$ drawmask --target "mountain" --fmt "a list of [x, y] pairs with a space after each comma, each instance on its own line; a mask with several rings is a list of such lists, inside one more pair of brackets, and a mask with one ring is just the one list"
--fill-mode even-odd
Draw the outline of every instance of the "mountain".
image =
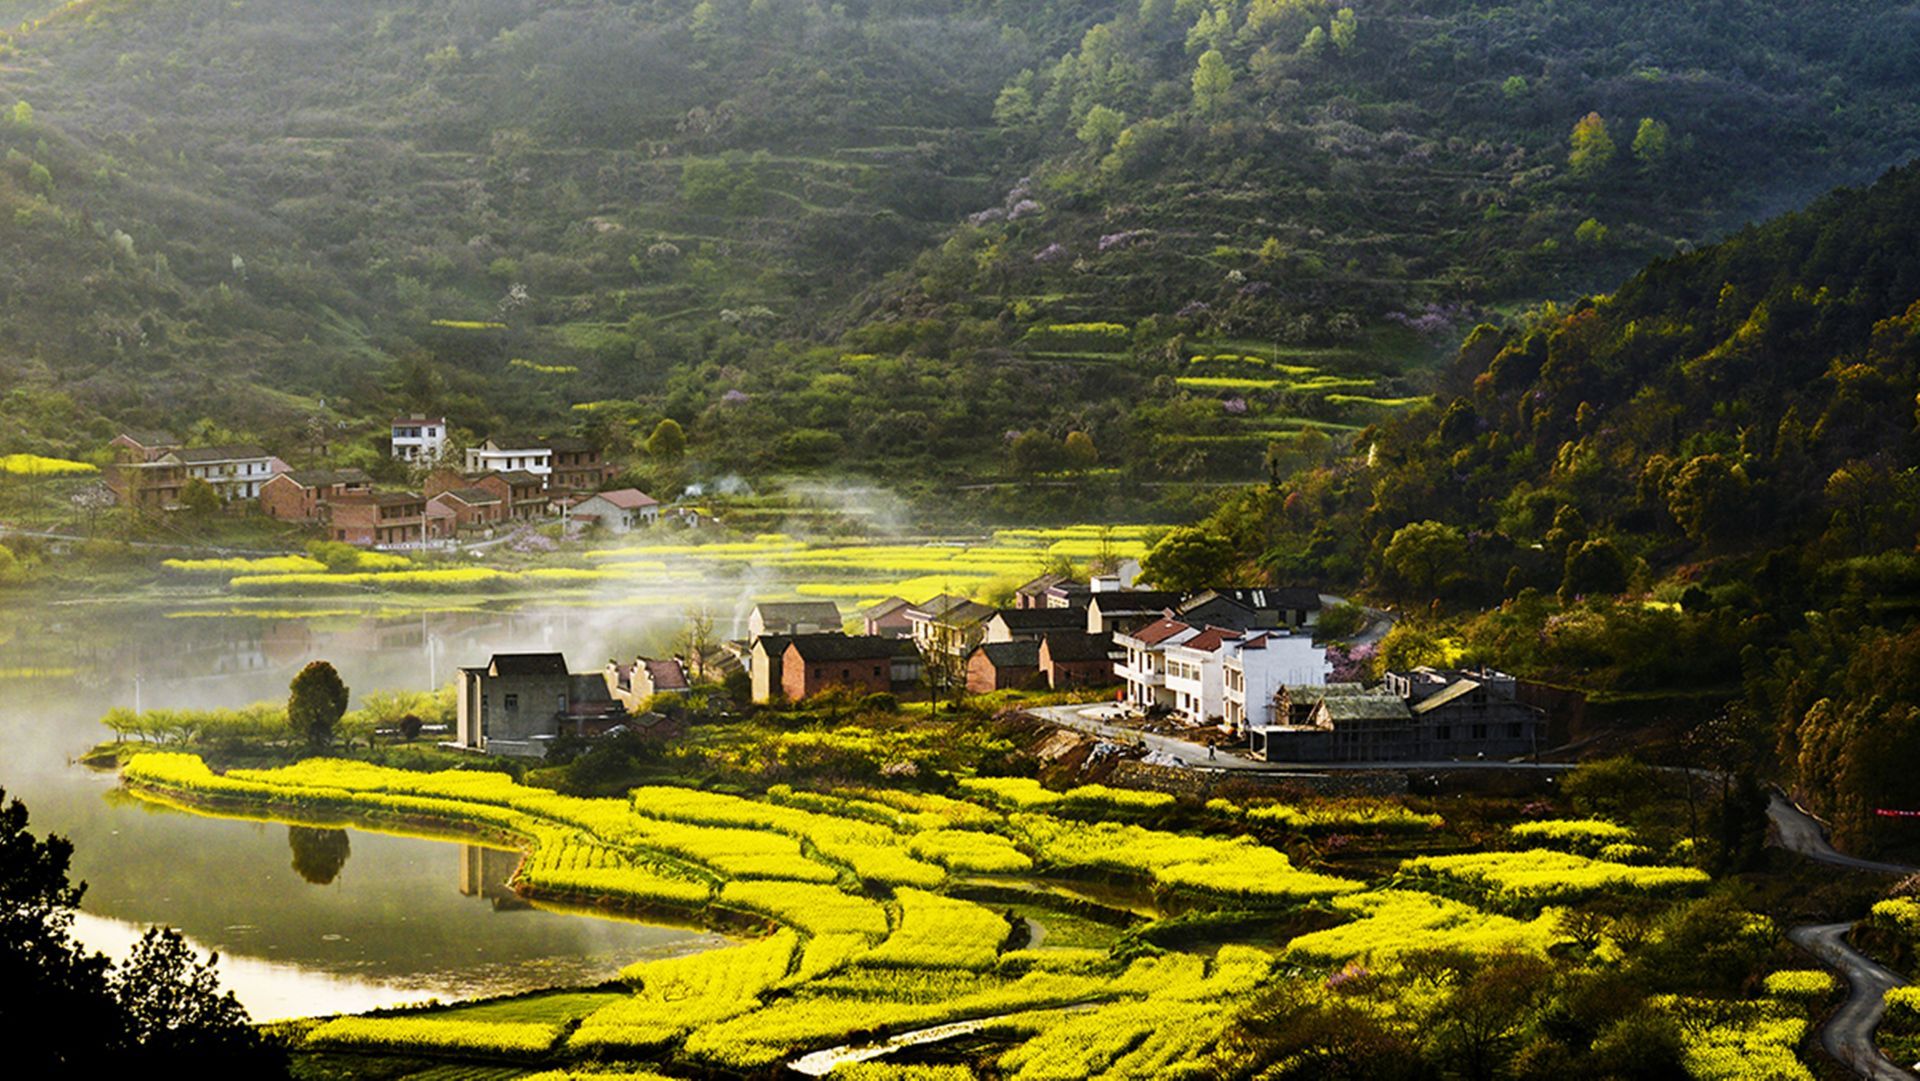
[[1920, 749], [1920, 365], [1920, 165], [1905, 166], [1864, 189], [1845, 189], [1710, 247], [1655, 262], [1611, 294], [1546, 308], [1509, 330], [1483, 325], [1465, 338], [1433, 404], [1361, 434], [1354, 450], [1226, 502], [1206, 526], [1278, 576], [1356, 583], [1421, 615], [1382, 644], [1392, 664], [1460, 654], [1585, 691], [1626, 725], [1672, 725], [1732, 765], [1747, 761], [1799, 786], [1848, 838], [1866, 844], [1898, 839], [1875, 808], [1903, 807]]
[[192, 417], [266, 438], [345, 425], [340, 454], [371, 456], [378, 422], [392, 408], [442, 408], [469, 429], [567, 426], [624, 445], [668, 415], [687, 426], [696, 471], [857, 470], [900, 484], [1045, 473], [1068, 431], [1091, 434], [1101, 466], [1139, 480], [1246, 479], [1308, 432], [1344, 434], [1415, 405], [1432, 387], [1440, 343], [1474, 320], [1605, 287], [1635, 267], [1904, 160], [1920, 148], [1920, 5], [1593, 2], [1515, 5], [1387, 0], [1346, 9], [1307, 0], [872, 0], [831, 5], [792, 0], [342, 5], [84, 0], [57, 6], [16, 1], [0, 67], [4, 167], [0, 169], [0, 372], [21, 450], [85, 451], [117, 422], [181, 425]]

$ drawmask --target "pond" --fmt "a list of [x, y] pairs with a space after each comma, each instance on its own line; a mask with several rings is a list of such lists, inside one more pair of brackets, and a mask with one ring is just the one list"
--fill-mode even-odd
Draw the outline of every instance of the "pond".
[[433, 998], [450, 999], [604, 980], [632, 961], [707, 949], [723, 940], [701, 929], [640, 923], [529, 906], [504, 887], [518, 855], [480, 846], [370, 832], [207, 817], [160, 807], [119, 793], [115, 777], [74, 765], [71, 760], [108, 735], [97, 718], [113, 705], [172, 708], [238, 705], [285, 697], [288, 680], [310, 659], [328, 658], [356, 690], [424, 689], [496, 651], [561, 649], [576, 670], [597, 668], [609, 658], [662, 648], [670, 638], [678, 610], [491, 606], [437, 611], [351, 610], [335, 600], [309, 608], [186, 607], [155, 602], [24, 605], [14, 599], [0, 614], [0, 787], [27, 804], [33, 833], [66, 835], [75, 844], [71, 876], [87, 883], [76, 931], [88, 945], [119, 957], [147, 924], [169, 924], [220, 956], [220, 975], [258, 1020], [356, 1010]]

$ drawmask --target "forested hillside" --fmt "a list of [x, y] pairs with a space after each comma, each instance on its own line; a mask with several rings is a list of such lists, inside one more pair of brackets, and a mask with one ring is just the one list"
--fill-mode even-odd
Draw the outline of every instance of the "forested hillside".
[[1383, 647], [1400, 663], [1459, 650], [1529, 674], [1619, 696], [1740, 703], [1700, 732], [1730, 743], [1719, 761], [1769, 763], [1800, 782], [1850, 840], [1882, 840], [1899, 830], [1871, 812], [1908, 806], [1920, 757], [1920, 663], [1920, 260], [1920, 166], [1908, 166], [1864, 190], [1844, 190], [1711, 248], [1657, 262], [1611, 295], [1545, 311], [1511, 331], [1484, 326], [1470, 333], [1444, 378], [1439, 403], [1362, 434], [1353, 454], [1229, 501], [1205, 529], [1277, 576], [1367, 583], [1428, 617], [1395, 634]]
[[[571, 427], [624, 447], [669, 415], [687, 426], [695, 471], [857, 470], [898, 482], [1103, 468], [1160, 480], [1243, 478], [1319, 456], [1323, 442], [1424, 400], [1435, 354], [1476, 319], [1609, 286], [1636, 266], [1909, 158], [1920, 145], [1920, 8], [1855, 3], [1322, 3], [1317, 0], [887, 0], [829, 5], [795, 0], [327, 4], [82, 0], [59, 7], [16, 1], [0, 67], [0, 274], [0, 372], [17, 450], [86, 451], [116, 422], [207, 420], [267, 438], [345, 424], [338, 454], [372, 453], [371, 423], [397, 407], [444, 409], [469, 430]], [[1060, 451], [1071, 431], [1091, 435], [1092, 460]]]

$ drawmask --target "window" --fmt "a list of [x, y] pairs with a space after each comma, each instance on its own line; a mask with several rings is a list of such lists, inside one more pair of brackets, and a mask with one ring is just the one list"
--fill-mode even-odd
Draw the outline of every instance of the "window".
[[1508, 724], [1508, 737], [1514, 739], [1519, 739], [1523, 737], [1523, 724], [1516, 722]]
[[1474, 724], [1472, 727], [1472, 737], [1477, 740], [1483, 740], [1487, 738], [1487, 725], [1483, 723], [1481, 724]]
[[519, 706], [518, 695], [514, 693], [508, 693], [503, 695], [503, 707], [505, 711], [511, 714], [517, 714]]
[[1444, 725], [1440, 725], [1435, 727], [1435, 739], [1442, 741], [1448, 741], [1452, 739], [1451, 735], [1450, 726]]
[[557, 712], [565, 712], [568, 707], [568, 702], [566, 694], [562, 693], [556, 696], [557, 700]]

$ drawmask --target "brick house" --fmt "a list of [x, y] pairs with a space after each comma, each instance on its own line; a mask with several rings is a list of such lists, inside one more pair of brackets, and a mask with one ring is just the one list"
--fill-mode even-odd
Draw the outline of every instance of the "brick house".
[[1048, 607], [1048, 592], [1054, 587], [1072, 581], [1067, 575], [1048, 573], [1035, 578], [1017, 588], [1014, 597], [1015, 607], [1019, 609], [1036, 609]]
[[610, 660], [603, 676], [613, 697], [632, 711], [654, 695], [663, 693], [686, 694], [690, 692], [690, 683], [685, 666], [679, 658], [654, 659], [637, 657], [629, 665]]
[[[498, 474], [507, 487], [507, 514], [510, 519], [521, 521], [538, 519], [547, 515], [550, 501], [547, 493], [545, 478], [522, 469]], [[475, 478], [476, 486], [485, 478]]]
[[322, 520], [329, 501], [348, 495], [365, 494], [371, 490], [373, 480], [364, 472], [355, 468], [338, 470], [297, 470], [275, 475], [262, 486], [259, 497], [260, 508], [268, 516], [285, 521], [312, 522]]
[[784, 666], [786, 650], [793, 640], [793, 635], [768, 634], [754, 636], [744, 659], [750, 676], [752, 701], [759, 703], [771, 702], [784, 695]]
[[504, 520], [506, 516], [506, 498], [486, 488], [466, 487], [441, 491], [429, 497], [429, 507], [440, 507], [451, 513], [453, 518], [453, 527], [456, 531], [482, 528]]
[[1079, 632], [1057, 632], [1044, 635], [1040, 641], [1038, 653], [1039, 670], [1051, 689], [1060, 690], [1072, 687], [1109, 685], [1116, 682], [1113, 657], [1115, 651], [1112, 636], [1087, 634]]
[[390, 547], [404, 545], [419, 545], [431, 539], [427, 523], [427, 500], [419, 494], [410, 492], [368, 492], [341, 497], [329, 502], [327, 523], [329, 539], [363, 547]]
[[890, 597], [862, 610], [859, 616], [865, 635], [895, 638], [912, 638], [912, 626], [905, 613], [913, 606], [900, 597]]
[[187, 475], [185, 466], [168, 458], [155, 461], [129, 461], [117, 462], [107, 468], [105, 478], [109, 488], [122, 505], [141, 510], [163, 510], [179, 506]]
[[162, 430], [127, 429], [108, 442], [117, 461], [128, 462], [153, 462], [169, 452], [181, 449], [184, 445], [183, 441], [169, 432]]
[[603, 460], [602, 450], [587, 440], [570, 436], [556, 436], [544, 441], [550, 453], [549, 485], [551, 490], [562, 493], [592, 493], [612, 479], [618, 472]]
[[825, 634], [795, 636], [788, 642], [782, 662], [782, 689], [788, 701], [800, 701], [832, 688], [842, 688], [858, 693], [889, 693], [892, 689], [892, 670], [896, 648], [895, 640], [875, 637]]
[[1030, 639], [985, 643], [977, 647], [968, 655], [965, 671], [965, 688], [969, 694], [984, 694], [999, 690], [1033, 686], [1042, 679], [1040, 667], [1040, 642]]
[[982, 639], [986, 620], [996, 614], [994, 609], [957, 595], [943, 594], [908, 609], [906, 616], [912, 628], [912, 638], [923, 654], [942, 653], [957, 658], [965, 658]]

